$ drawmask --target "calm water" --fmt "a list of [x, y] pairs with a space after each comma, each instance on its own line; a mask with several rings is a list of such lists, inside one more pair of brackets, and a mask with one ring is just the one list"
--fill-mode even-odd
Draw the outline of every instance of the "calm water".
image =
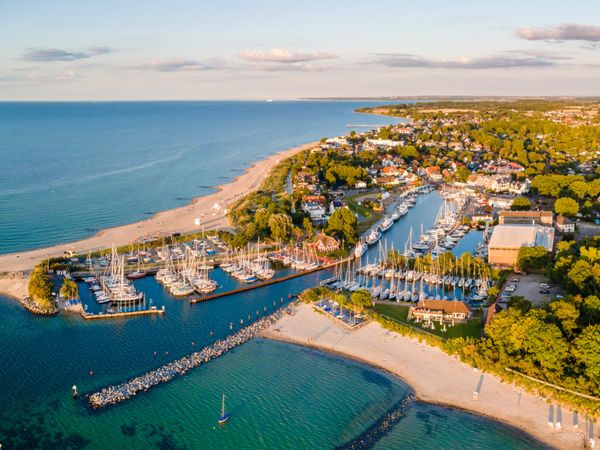
[[[99, 229], [144, 219], [155, 212], [187, 204], [194, 197], [213, 192], [211, 187], [229, 181], [254, 162], [276, 152], [323, 137], [349, 133], [348, 124], [390, 124], [396, 119], [353, 113], [355, 108], [374, 103], [297, 101], [279, 102], [204, 102], [15, 103], [0, 103], [0, 159], [2, 163], [0, 182], [0, 254], [56, 244], [90, 235]], [[353, 128], [360, 132], [366, 128]]]
[[[152, 278], [137, 280], [135, 284], [159, 305], [165, 305], [168, 311], [164, 317], [144, 317], [122, 321], [84, 322], [76, 316], [45, 318], [31, 316], [10, 300], [0, 298], [0, 406], [0, 442], [4, 448], [215, 448], [223, 449], [258, 448], [335, 448], [359, 436], [410, 392], [410, 388], [396, 378], [367, 366], [302, 347], [257, 339], [204, 366], [120, 405], [95, 413], [87, 409], [82, 394], [78, 401], [71, 398], [71, 386], [76, 383], [81, 393], [87, 393], [111, 383], [116, 383], [185, 355], [226, 335], [231, 321], [238, 326], [240, 319], [254, 318], [266, 307], [269, 312], [291, 293], [296, 293], [331, 274], [322, 272], [241, 294], [194, 305], [172, 297]], [[454, 410], [418, 403], [411, 406], [406, 415], [388, 432], [372, 443], [377, 448], [535, 448], [535, 442], [493, 421]], [[439, 196], [433, 193], [425, 197], [387, 233], [396, 245], [406, 240], [405, 227], [438, 210]], [[228, 396], [228, 409], [234, 416], [225, 427], [216, 426], [222, 392]], [[224, 273], [215, 273], [221, 284], [233, 283]]]

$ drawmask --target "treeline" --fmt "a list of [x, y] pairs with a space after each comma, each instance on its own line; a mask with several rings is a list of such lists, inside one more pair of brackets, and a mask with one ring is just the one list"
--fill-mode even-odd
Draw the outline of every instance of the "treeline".
[[47, 261], [42, 261], [36, 266], [34, 268], [30, 276], [28, 284], [28, 292], [31, 304], [27, 307], [34, 312], [44, 314], [52, 314], [56, 311], [56, 307], [52, 293], [53, 293], [53, 284], [46, 269], [47, 265]]
[[561, 284], [570, 294], [583, 296], [600, 294], [600, 236], [581, 240], [576, 242], [572, 241], [562, 241], [557, 244], [556, 253], [551, 264], [547, 267], [546, 274], [553, 282]]

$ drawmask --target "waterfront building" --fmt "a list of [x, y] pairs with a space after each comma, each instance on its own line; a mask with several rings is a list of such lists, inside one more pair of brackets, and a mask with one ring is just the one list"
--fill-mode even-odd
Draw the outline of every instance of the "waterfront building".
[[313, 244], [316, 250], [320, 252], [326, 253], [339, 250], [340, 244], [336, 239], [323, 233], [318, 233], [313, 240]]
[[509, 224], [526, 225], [532, 224], [548, 226], [552, 226], [554, 217], [552, 211], [502, 211], [499, 215], [499, 225]]
[[524, 225], [507, 224], [495, 226], [488, 245], [488, 261], [491, 265], [502, 266], [515, 266], [517, 262], [520, 247], [531, 247], [542, 246], [546, 248], [548, 252], [552, 252], [554, 240], [554, 228], [534, 224], [530, 225]]
[[421, 300], [416, 305], [409, 308], [407, 319], [418, 319], [427, 322], [429, 321], [443, 323], [466, 323], [471, 316], [471, 310], [464, 302], [456, 300], [451, 301], [445, 300]]
[[575, 231], [575, 225], [573, 221], [566, 217], [561, 215], [559, 215], [556, 219], [556, 227], [559, 232], [564, 233], [574, 233]]

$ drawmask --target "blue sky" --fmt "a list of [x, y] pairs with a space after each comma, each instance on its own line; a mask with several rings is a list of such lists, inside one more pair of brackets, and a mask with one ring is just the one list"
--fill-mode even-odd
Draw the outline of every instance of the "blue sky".
[[245, 1], [168, 1], [0, 1], [0, 100], [220, 99], [291, 98], [310, 96], [472, 95], [600, 95], [600, 1], [419, 1]]

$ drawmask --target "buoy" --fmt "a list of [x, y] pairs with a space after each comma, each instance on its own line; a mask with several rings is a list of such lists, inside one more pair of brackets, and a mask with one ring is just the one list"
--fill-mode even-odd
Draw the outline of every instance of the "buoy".
[[77, 386], [75, 385], [74, 384], [72, 388], [73, 392], [73, 397], [76, 398], [77, 396]]
[[230, 324], [230, 330], [232, 330], [233, 325], [231, 321]]
[[165, 355], [168, 356], [168, 351], [167, 352], [166, 350]]
[[191, 345], [193, 346], [196, 344], [192, 341]]
[[157, 353], [158, 352], [154, 351], [154, 355], [156, 358]]
[[90, 371], [89, 374], [91, 376], [93, 376], [93, 371]]
[[210, 331], [210, 336], [214, 335], [213, 334], [213, 331]]

